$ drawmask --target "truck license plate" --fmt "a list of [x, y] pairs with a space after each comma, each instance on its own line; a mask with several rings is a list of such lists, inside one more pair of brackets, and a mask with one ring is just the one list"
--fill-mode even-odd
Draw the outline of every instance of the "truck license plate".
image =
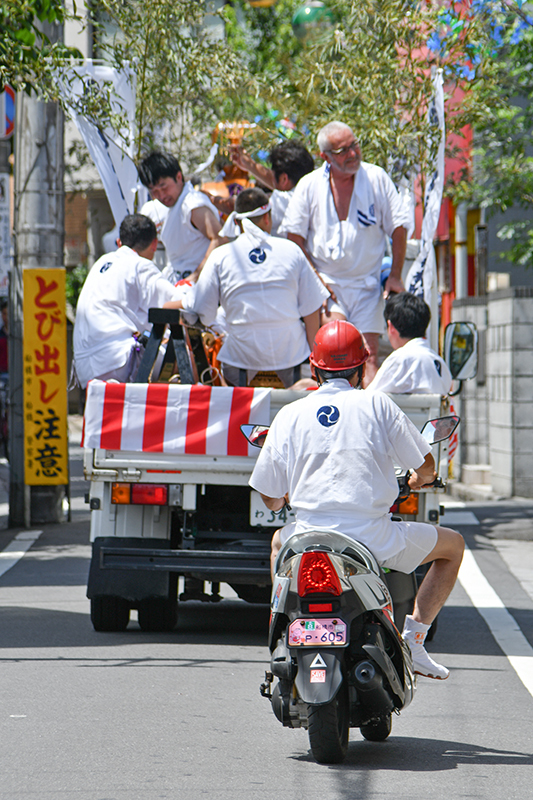
[[341, 646], [346, 645], [347, 639], [347, 628], [346, 623], [339, 619], [329, 618], [327, 619], [298, 619], [291, 623], [289, 630], [288, 645], [293, 647], [298, 646]]
[[279, 512], [275, 513], [269, 510], [264, 504], [259, 493], [253, 490], [250, 495], [250, 525], [255, 526], [275, 527], [278, 528], [295, 521], [295, 515], [293, 511], [289, 511], [285, 508]]

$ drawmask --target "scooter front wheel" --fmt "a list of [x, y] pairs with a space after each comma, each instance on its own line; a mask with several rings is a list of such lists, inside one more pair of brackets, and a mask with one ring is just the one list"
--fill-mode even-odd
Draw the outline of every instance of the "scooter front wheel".
[[349, 735], [349, 713], [346, 688], [343, 683], [332, 702], [322, 705], [308, 705], [308, 732], [310, 745], [313, 756], [320, 763], [332, 764], [342, 762], [347, 754]]

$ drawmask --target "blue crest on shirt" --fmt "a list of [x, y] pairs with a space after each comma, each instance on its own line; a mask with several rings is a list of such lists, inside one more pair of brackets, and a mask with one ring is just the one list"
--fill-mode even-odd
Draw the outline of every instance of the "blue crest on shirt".
[[107, 263], [103, 264], [99, 271], [102, 273], [106, 272], [112, 265], [112, 262], [105, 262]]
[[266, 258], [266, 253], [262, 248], [258, 247], [253, 249], [249, 253], [249, 259], [255, 264], [260, 264], [264, 262]]
[[334, 406], [330, 405], [321, 407], [317, 412], [317, 419], [320, 424], [325, 427], [330, 427], [334, 425], [338, 422], [340, 415], [339, 409]]
[[441, 376], [442, 378], [442, 367], [441, 363], [437, 360], [434, 360], [434, 364], [437, 371], [440, 377]]

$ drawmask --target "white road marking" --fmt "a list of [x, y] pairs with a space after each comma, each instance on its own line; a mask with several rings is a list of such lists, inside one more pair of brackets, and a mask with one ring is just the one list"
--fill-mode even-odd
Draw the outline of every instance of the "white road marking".
[[441, 504], [447, 509], [462, 509], [466, 508], [466, 502], [458, 500], [448, 495], [446, 495], [441, 498]]
[[518, 625], [501, 600], [481, 571], [471, 551], [466, 548], [459, 574], [459, 580], [472, 602], [486, 622], [493, 636], [527, 690], [533, 697], [533, 649], [521, 631]]
[[0, 577], [4, 574], [16, 564], [25, 554], [42, 533], [42, 529], [37, 531], [24, 531], [19, 533], [15, 537], [0, 554]]
[[478, 519], [472, 511], [465, 511], [447, 510], [443, 516], [441, 521], [444, 526], [465, 525], [478, 525], [480, 524]]

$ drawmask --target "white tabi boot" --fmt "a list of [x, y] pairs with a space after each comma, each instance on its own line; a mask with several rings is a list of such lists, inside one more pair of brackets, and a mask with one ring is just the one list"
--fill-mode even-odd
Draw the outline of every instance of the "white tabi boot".
[[430, 626], [416, 621], [412, 616], [407, 615], [405, 619], [404, 628], [402, 634], [404, 640], [409, 646], [412, 653], [414, 672], [419, 675], [442, 680], [448, 678], [449, 674], [449, 670], [432, 659], [427, 652], [424, 646], [425, 639]]

